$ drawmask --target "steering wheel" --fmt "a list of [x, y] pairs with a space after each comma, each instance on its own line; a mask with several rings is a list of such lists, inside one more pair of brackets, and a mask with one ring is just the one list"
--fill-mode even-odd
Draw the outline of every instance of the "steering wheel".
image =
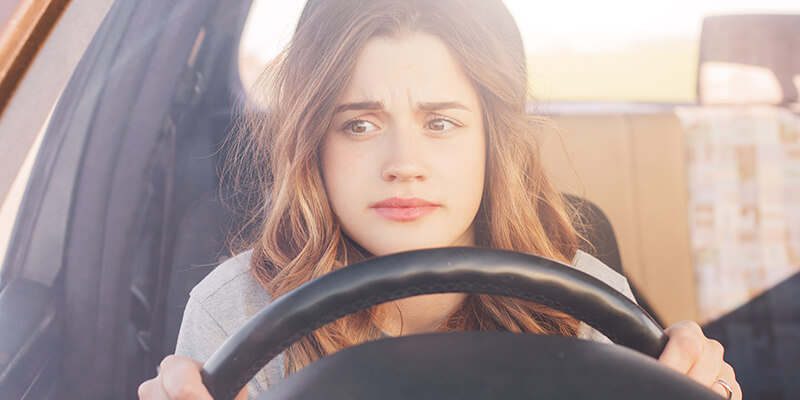
[[373, 259], [346, 267], [306, 283], [270, 303], [227, 339], [205, 364], [201, 372], [204, 384], [215, 399], [231, 399], [268, 362], [298, 340], [324, 325], [349, 314], [386, 302], [422, 294], [461, 292], [510, 296], [539, 303], [564, 312], [594, 327], [614, 342], [638, 351], [571, 338], [498, 332], [465, 332], [430, 334], [380, 340], [346, 349], [317, 361], [272, 387], [260, 399], [317, 398], [337, 399], [374, 398], [396, 399], [449, 398], [491, 399], [504, 398], [547, 398], [548, 393], [564, 398], [581, 398], [720, 399], [715, 393], [659, 364], [653, 359], [663, 351], [667, 338], [660, 326], [640, 307], [606, 284], [565, 264], [539, 256], [502, 250], [473, 248], [442, 248], [401, 253]]

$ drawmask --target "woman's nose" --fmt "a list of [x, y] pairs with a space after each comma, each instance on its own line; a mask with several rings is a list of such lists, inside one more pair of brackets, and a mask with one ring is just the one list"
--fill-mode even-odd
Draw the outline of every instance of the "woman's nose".
[[423, 170], [416, 165], [410, 164], [403, 165], [391, 165], [384, 169], [383, 175], [383, 179], [387, 181], [412, 181], [414, 180], [421, 181], [426, 179], [426, 175]]
[[382, 171], [382, 176], [385, 181], [421, 181], [426, 179], [429, 173], [424, 157], [425, 152], [422, 133], [409, 130], [391, 132], [390, 139], [385, 143], [385, 147], [387, 156]]

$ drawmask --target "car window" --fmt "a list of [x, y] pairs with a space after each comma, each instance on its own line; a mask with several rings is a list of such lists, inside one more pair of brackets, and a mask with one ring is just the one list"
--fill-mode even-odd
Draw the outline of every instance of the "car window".
[[[45, 2], [15, 1], [3, 3], [0, 9], [0, 38], [0, 55], [16, 58], [17, 52], [7, 52], [11, 40], [27, 40], [27, 36], [14, 35], [12, 31], [30, 31], [17, 25], [22, 23], [47, 25], [39, 31], [50, 33], [26, 64], [25, 70], [8, 98], [3, 98], [4, 107], [0, 107], [0, 267], [4, 258], [16, 217], [41, 140], [56, 102], [92, 38], [95, 30], [101, 23], [113, 0], [91, 1], [71, 1], [58, 18], [32, 18], [29, 11], [47, 8], [58, 2]], [[0, 70], [0, 78], [8, 78]]]
[[44, 132], [46, 129], [47, 125], [46, 122], [37, 135], [15, 177], [0, 206], [0, 267], [2, 267], [2, 263], [14, 224], [17, 213], [20, 206], [25, 188], [33, 166], [36, 155], [38, 153]]
[[[800, 13], [797, 0], [733, 1], [713, 0], [666, 2], [645, 2], [634, 0], [610, 0], [602, 2], [568, 1], [542, 3], [525, 0], [504, 0], [518, 23], [526, 46], [531, 94], [534, 100], [579, 102], [594, 101], [677, 103], [692, 103], [696, 101], [696, 81], [700, 34], [703, 18], [710, 15], [753, 13]], [[287, 43], [304, 4], [304, 0], [292, 0], [279, 3], [255, 0], [240, 47], [241, 73], [246, 87], [251, 87], [264, 65]]]

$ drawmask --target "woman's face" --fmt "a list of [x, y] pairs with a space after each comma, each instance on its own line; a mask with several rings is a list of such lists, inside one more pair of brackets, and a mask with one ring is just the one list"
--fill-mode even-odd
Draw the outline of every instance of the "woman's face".
[[481, 202], [484, 180], [486, 146], [481, 106], [475, 88], [443, 42], [434, 35], [415, 33], [400, 38], [380, 37], [371, 39], [358, 57], [351, 81], [340, 98], [321, 153], [322, 171], [330, 203], [345, 233], [371, 253], [377, 256], [414, 249], [475, 244], [473, 222]]

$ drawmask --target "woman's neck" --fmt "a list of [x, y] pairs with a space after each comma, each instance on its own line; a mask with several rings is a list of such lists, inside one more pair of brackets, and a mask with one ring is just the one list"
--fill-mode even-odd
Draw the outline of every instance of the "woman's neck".
[[446, 320], [451, 315], [460, 307], [466, 297], [464, 293], [445, 293], [410, 297], [386, 304], [384, 315], [379, 320], [380, 327], [388, 334], [392, 336], [404, 336], [414, 334], [439, 331]]

